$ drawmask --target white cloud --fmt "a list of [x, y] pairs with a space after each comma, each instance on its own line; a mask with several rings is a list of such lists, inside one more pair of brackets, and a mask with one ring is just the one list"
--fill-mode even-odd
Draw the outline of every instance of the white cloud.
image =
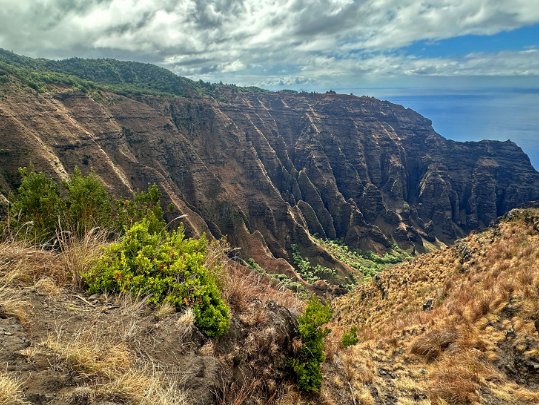
[[156, 0], [38, 0], [32, 1], [0, 0], [0, 46], [24, 54], [47, 57], [90, 56], [105, 56], [159, 63], [180, 74], [216, 80], [237, 79], [244, 83], [248, 77], [258, 82], [304, 82], [303, 78], [381, 76], [388, 75], [539, 75], [537, 50], [475, 54], [453, 59], [442, 58], [422, 59], [400, 54], [398, 49], [419, 40], [439, 40], [467, 34], [490, 34], [539, 22], [539, 7], [530, 0], [440, 0], [436, 1], [396, 0]]

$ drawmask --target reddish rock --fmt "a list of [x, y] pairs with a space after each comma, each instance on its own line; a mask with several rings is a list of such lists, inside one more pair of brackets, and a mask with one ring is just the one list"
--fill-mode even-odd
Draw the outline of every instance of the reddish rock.
[[299, 244], [302, 253], [327, 263], [328, 259], [308, 234], [341, 239], [351, 246], [362, 249], [385, 250], [395, 241], [404, 247], [421, 247], [423, 239], [449, 242], [473, 229], [482, 228], [510, 209], [531, 200], [539, 200], [539, 176], [521, 149], [513, 143], [489, 141], [460, 143], [446, 140], [434, 131], [429, 120], [411, 110], [372, 98], [337, 95], [232, 92], [219, 99], [143, 96], [129, 97], [108, 93], [96, 101], [90, 95], [61, 89], [44, 94], [18, 89], [7, 89], [0, 101], [0, 192], [6, 196], [18, 183], [17, 167], [32, 164], [61, 179], [76, 165], [96, 172], [115, 193], [124, 194], [153, 182], [158, 183], [167, 201], [173, 203], [179, 212], [189, 215], [184, 221], [191, 233], [210, 233], [217, 237], [226, 235], [232, 245], [241, 247], [240, 255], [254, 258], [273, 271], [292, 274], [293, 268], [287, 263], [291, 244]]

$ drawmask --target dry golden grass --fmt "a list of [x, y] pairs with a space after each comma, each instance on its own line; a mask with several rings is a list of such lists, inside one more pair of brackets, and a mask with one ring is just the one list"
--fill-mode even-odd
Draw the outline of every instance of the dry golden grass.
[[440, 361], [438, 365], [433, 371], [430, 376], [431, 380], [429, 384], [429, 397], [434, 402], [444, 401], [451, 404], [466, 404], [480, 401], [477, 391], [482, 380], [494, 376], [495, 372], [486, 362], [481, 359], [481, 355], [477, 351], [469, 350], [446, 354]]
[[175, 313], [177, 311], [176, 310], [175, 306], [168, 302], [165, 302], [165, 303], [159, 306], [155, 312], [155, 315], [160, 319], [162, 319]]
[[[529, 218], [539, 218], [539, 210], [526, 210], [521, 212], [510, 221], [503, 221], [494, 229], [470, 236], [460, 241], [453, 247], [421, 256], [410, 262], [391, 268], [379, 275], [377, 283], [368, 283], [358, 286], [354, 292], [336, 301], [332, 328], [340, 331], [356, 324], [360, 342], [358, 346], [338, 352], [328, 359], [334, 363], [334, 369], [352, 382], [374, 387], [381, 393], [390, 392], [402, 403], [427, 401], [452, 404], [500, 401], [527, 404], [539, 403], [539, 393], [533, 389], [533, 376], [520, 369], [515, 377], [503, 364], [527, 360], [536, 361], [539, 353], [539, 337], [534, 323], [539, 317], [539, 233]], [[377, 375], [380, 369], [390, 370], [393, 379], [382, 379]], [[369, 359], [364, 363], [370, 371], [370, 375], [358, 366], [360, 359]], [[426, 302], [433, 302], [432, 309], [423, 309]], [[332, 333], [328, 338], [337, 341], [338, 333]], [[415, 397], [410, 394], [413, 387]]]
[[11, 377], [6, 373], [0, 371], [0, 405], [17, 405], [30, 404], [25, 400], [21, 390], [21, 384], [16, 380]]
[[4, 316], [13, 316], [17, 318], [23, 325], [28, 325], [32, 317], [32, 313], [31, 304], [23, 298], [22, 299], [18, 292], [13, 290], [0, 287], [0, 313]]
[[53, 296], [58, 296], [62, 293], [62, 289], [55, 281], [48, 277], [43, 277], [38, 280], [34, 285], [35, 289], [43, 294]]
[[134, 402], [143, 405], [180, 405], [187, 404], [188, 400], [184, 393], [174, 387], [174, 383], [165, 380], [163, 376], [153, 371], [148, 370], [144, 371], [134, 370], [130, 370], [125, 373], [120, 375], [112, 381], [97, 387], [96, 392], [97, 397], [110, 400]]
[[279, 399], [276, 401], [276, 405], [308, 405], [312, 402], [303, 398], [301, 394], [295, 385], [287, 384], [283, 387], [283, 392]]
[[[7, 316], [13, 316], [20, 320], [22, 323], [27, 324], [31, 316], [31, 305], [21, 294], [20, 290], [11, 285], [18, 283], [18, 278], [20, 277], [21, 267], [17, 265], [15, 260], [14, 264], [11, 260], [7, 260], [0, 262], [0, 315]], [[5, 246], [0, 245], [0, 250]]]
[[64, 270], [57, 256], [52, 252], [29, 246], [22, 242], [5, 242], [0, 244], [0, 283], [13, 287], [26, 286], [34, 283], [41, 278], [45, 277], [49, 277], [57, 282], [61, 281], [64, 277]]
[[81, 274], [86, 273], [99, 257], [106, 242], [107, 238], [107, 233], [96, 228], [91, 230], [81, 238], [65, 233], [58, 237], [60, 250], [59, 259], [63, 266], [63, 270], [64, 277], [63, 284], [68, 283], [72, 286], [77, 287], [81, 287], [82, 283]]
[[245, 311], [253, 300], [259, 300], [264, 302], [271, 301], [288, 309], [293, 312], [298, 313], [303, 309], [304, 303], [293, 293], [289, 290], [277, 284], [270, 279], [251, 270], [228, 258], [227, 254], [231, 249], [227, 242], [223, 240], [211, 241], [208, 247], [205, 262], [205, 266], [215, 275], [222, 292], [222, 296], [233, 311], [240, 312]]
[[103, 335], [101, 326], [86, 330], [82, 330], [75, 334], [64, 334], [59, 331], [56, 335], [51, 335], [37, 346], [26, 349], [22, 352], [31, 360], [44, 355], [53, 368], [67, 368], [71, 373], [75, 373], [81, 377], [85, 384], [65, 394], [67, 400], [72, 401], [83, 398], [87, 400], [96, 401], [110, 400], [130, 403], [167, 405], [172, 404], [187, 404], [186, 395], [176, 386], [175, 382], [168, 380], [153, 367], [149, 363], [137, 364], [136, 356], [121, 339], [129, 333], [125, 330], [119, 330], [116, 340], [111, 339], [110, 335]]
[[[79, 261], [88, 261], [90, 257], [94, 257], [88, 249], [81, 249], [78, 243], [73, 243], [58, 254], [54, 252], [30, 246], [23, 242], [15, 241], [0, 243], [0, 308], [7, 315], [17, 317], [24, 325], [29, 325], [32, 315], [31, 305], [24, 297], [22, 293], [24, 288], [32, 288], [46, 295], [57, 296], [61, 294], [63, 286], [73, 286], [78, 283], [74, 274], [82, 270], [82, 266], [76, 267], [75, 257], [79, 257]], [[90, 235], [83, 244], [89, 246], [92, 239]]]
[[411, 353], [421, 356], [428, 361], [432, 361], [439, 357], [440, 354], [456, 341], [458, 334], [454, 326], [449, 326], [448, 328], [441, 330], [435, 330], [420, 336], [414, 340], [410, 348]]
[[127, 347], [124, 343], [110, 343], [101, 341], [97, 336], [90, 334], [80, 334], [76, 336], [64, 337], [60, 335], [55, 336], [51, 336], [40, 345], [46, 352], [51, 354], [60, 362], [64, 363], [72, 369], [84, 375], [93, 377], [102, 376], [112, 378], [123, 370], [127, 370], [133, 366], [133, 362], [134, 356], [129, 351]]
[[265, 302], [272, 301], [279, 305], [288, 309], [292, 312], [297, 314], [303, 309], [304, 303], [295, 294], [283, 287], [277, 285], [268, 278], [229, 260], [226, 267], [226, 272], [222, 273], [223, 289], [223, 297], [233, 310], [240, 312], [245, 310], [251, 301], [257, 299]]

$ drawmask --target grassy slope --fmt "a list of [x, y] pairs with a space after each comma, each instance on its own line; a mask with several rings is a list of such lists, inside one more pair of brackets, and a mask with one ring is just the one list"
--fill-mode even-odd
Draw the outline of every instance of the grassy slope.
[[[460, 241], [453, 247], [422, 256], [412, 261], [388, 269], [335, 303], [335, 314], [328, 346], [327, 381], [324, 395], [339, 402], [362, 403], [466, 403], [511, 404], [539, 403], [539, 209], [524, 211], [512, 211], [510, 219], [480, 234], [470, 236]], [[340, 336], [352, 325], [358, 326], [360, 344], [346, 349], [339, 349]]]
[[80, 275], [100, 253], [102, 241], [90, 235], [83, 240], [67, 243], [61, 252], [44, 251], [13, 242], [0, 242], [0, 364], [0, 405], [11, 405], [27, 403], [152, 404], [242, 403], [244, 398], [256, 398], [263, 403], [283, 395], [286, 390], [283, 371], [290, 348], [290, 339], [293, 317], [287, 309], [297, 314], [303, 305], [290, 292], [279, 290], [267, 280], [226, 259], [218, 245], [211, 248], [206, 258], [208, 265], [215, 261], [226, 262], [221, 278], [223, 296], [232, 311], [232, 325], [230, 334], [218, 340], [207, 339], [195, 328], [193, 311], [177, 313], [170, 306], [152, 308], [139, 299], [104, 295], [88, 296], [80, 286]]

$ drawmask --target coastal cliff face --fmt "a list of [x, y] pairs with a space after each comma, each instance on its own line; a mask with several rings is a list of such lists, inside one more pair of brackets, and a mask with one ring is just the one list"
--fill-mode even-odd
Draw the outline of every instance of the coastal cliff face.
[[489, 141], [460, 143], [446, 140], [434, 131], [429, 120], [411, 110], [372, 98], [329, 94], [264, 93], [227, 91], [220, 97], [166, 97], [143, 95], [128, 97], [113, 93], [85, 93], [57, 86], [43, 93], [13, 86], [5, 86], [0, 101], [0, 192], [6, 196], [18, 183], [17, 167], [32, 164], [37, 168], [62, 179], [76, 166], [93, 170], [116, 194], [125, 194], [154, 182], [159, 185], [168, 203], [174, 204], [177, 212], [188, 215], [184, 222], [192, 233], [210, 233], [216, 237], [226, 236], [233, 246], [241, 247], [240, 257], [251, 257], [271, 271], [292, 275], [289, 252], [292, 245], [297, 243], [302, 254], [321, 264], [336, 264], [309, 235], [342, 240], [350, 247], [383, 251], [396, 242], [400, 247], [422, 249], [425, 243], [438, 240], [448, 243], [470, 231], [488, 226], [496, 217], [526, 202], [539, 199], [539, 176], [521, 149], [513, 143]]

